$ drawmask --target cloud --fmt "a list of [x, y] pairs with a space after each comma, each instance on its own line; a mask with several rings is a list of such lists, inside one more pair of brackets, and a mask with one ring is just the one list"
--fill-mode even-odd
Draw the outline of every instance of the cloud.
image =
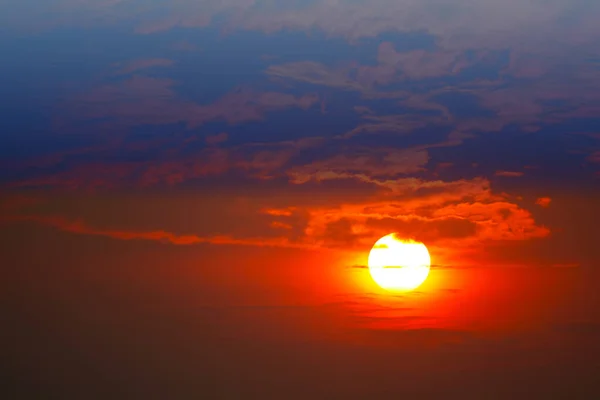
[[397, 232], [400, 237], [412, 237], [416, 238], [420, 241], [432, 243], [441, 239], [456, 239], [472, 237], [476, 235], [478, 227], [476, 222], [467, 219], [450, 217], [438, 219], [418, 218], [419, 217], [405, 219], [391, 218], [371, 218], [366, 221], [366, 226], [370, 227], [382, 232], [387, 231], [392, 231]]
[[276, 216], [282, 216], [289, 217], [293, 215], [293, 212], [297, 209], [293, 207], [286, 209], [265, 209], [261, 210], [261, 212], [269, 215]]
[[391, 232], [397, 232], [404, 237], [411, 238], [434, 245], [452, 247], [455, 252], [467, 251], [478, 243], [490, 241], [518, 241], [549, 236], [550, 230], [536, 224], [530, 212], [490, 192], [488, 181], [480, 179], [449, 182], [408, 179], [395, 181], [395, 191], [376, 200], [353, 204], [342, 204], [330, 207], [312, 208], [308, 210], [310, 216], [305, 232], [308, 239], [326, 246], [370, 246], [379, 238]]
[[[579, 46], [594, 46], [600, 36], [596, 21], [600, 6], [585, 0], [573, 0], [567, 4], [562, 0], [525, 2], [518, 0], [508, 0], [500, 6], [495, 0], [459, 0], [442, 4], [411, 0], [375, 0], [367, 2], [317, 0], [306, 4], [290, 3], [257, 2], [252, 0], [205, 0], [149, 3], [125, 7], [118, 1], [86, 2], [67, 0], [56, 0], [34, 10], [14, 6], [0, 17], [0, 22], [8, 29], [26, 30], [65, 27], [131, 26], [138, 34], [154, 34], [178, 27], [189, 28], [206, 28], [218, 20], [219, 28], [226, 32], [245, 30], [254, 30], [269, 34], [285, 31], [321, 32], [325, 37], [342, 37], [355, 44], [361, 38], [372, 38], [384, 33], [418, 33], [435, 36], [437, 45], [447, 51], [479, 49], [512, 49], [519, 54], [542, 54], [547, 58], [561, 53], [555, 50]], [[570, 23], [555, 23], [569, 19]]]
[[[567, 4], [562, 1], [533, 1], [525, 3], [519, 0], [508, 0], [500, 6], [493, 0], [458, 0], [444, 5], [412, 0], [375, 0], [368, 2], [319, 0], [300, 5], [294, 2], [284, 4], [246, 0], [203, 0], [170, 2], [160, 1], [126, 7], [119, 0], [85, 2], [69, 0], [54, 0], [35, 10], [18, 7], [7, 10], [0, 20], [12, 29], [47, 29], [59, 26], [66, 27], [78, 26], [91, 27], [134, 23], [139, 34], [153, 34], [178, 27], [189, 28], [204, 28], [212, 24], [217, 17], [223, 31], [258, 30], [269, 34], [288, 30], [310, 32], [316, 29], [329, 37], [342, 37], [352, 41], [366, 37], [374, 37], [387, 32], [426, 32], [439, 38], [440, 44], [445, 47], [476, 48], [485, 43], [494, 48], [516, 47], [524, 50], [539, 51], [539, 46], [546, 50], [551, 42], [553, 46], [594, 43], [599, 34], [595, 18], [599, 10], [598, 6], [585, 0], [575, 0]], [[556, 20], [571, 17], [573, 24], [555, 24]], [[585, 6], [586, 13], [576, 12]]]
[[134, 30], [139, 34], [154, 34], [166, 31], [177, 27], [190, 28], [204, 28], [212, 24], [214, 18], [224, 13], [227, 15], [240, 15], [256, 5], [254, 0], [199, 0], [194, 2], [186, 1], [170, 2], [159, 16], [153, 15], [152, 18], [147, 18]]
[[47, 172], [42, 175], [21, 180], [11, 183], [10, 186], [20, 188], [48, 188], [74, 190], [83, 190], [92, 191], [100, 189], [113, 189], [126, 186], [136, 174], [138, 163], [128, 162], [114, 162], [110, 163], [88, 162], [83, 164], [71, 166], [68, 170], [61, 172], [57, 172], [51, 173]]
[[292, 225], [285, 223], [277, 221], [273, 221], [270, 225], [271, 227], [281, 229], [291, 230], [293, 227]]
[[173, 60], [161, 58], [155, 58], [153, 59], [146, 59], [134, 60], [129, 62], [117, 64], [118, 69], [114, 74], [120, 75], [124, 75], [128, 74], [142, 70], [157, 67], [166, 67], [171, 66], [175, 63]]
[[383, 86], [399, 80], [411, 79], [415, 80], [433, 78], [456, 74], [471, 64], [462, 53], [437, 50], [430, 51], [418, 50], [403, 52], [396, 51], [392, 42], [383, 42], [378, 46], [377, 65], [360, 65], [354, 62], [349, 62], [332, 67], [313, 61], [300, 61], [274, 65], [267, 68], [266, 73], [272, 77], [292, 79], [313, 84], [368, 93], [372, 92], [376, 86]]
[[454, 52], [417, 50], [406, 52], [397, 52], [392, 42], [384, 42], [379, 45], [378, 54], [378, 60], [381, 66], [391, 67], [407, 78], [418, 79], [437, 77], [456, 74], [469, 65], [469, 63], [461, 53]]
[[[431, 264], [430, 267], [432, 269], [459, 269], [468, 268], [464, 266], [453, 265]], [[369, 265], [362, 265], [359, 264], [355, 265], [351, 265], [347, 266], [347, 268], [354, 269], [369, 269]], [[454, 289], [445, 289], [451, 292], [455, 292], [458, 290]], [[391, 266], [389, 267], [385, 267], [388, 268], [395, 268]]]
[[365, 89], [363, 85], [350, 77], [351, 68], [347, 67], [331, 68], [320, 63], [311, 61], [301, 61], [269, 66], [265, 72], [272, 77], [281, 78], [293, 79], [297, 81], [343, 89], [361, 91]]
[[542, 207], [548, 207], [550, 204], [552, 200], [550, 197], [541, 197], [537, 199], [535, 203], [536, 204]]
[[499, 170], [494, 173], [495, 176], [506, 177], [521, 177], [525, 174], [523, 172], [517, 171], [512, 171]]
[[[486, 69], [491, 62], [494, 66], [499, 62], [494, 60], [494, 52], [484, 46], [477, 51], [470, 49], [466, 51], [439, 48], [432, 50], [397, 51], [391, 43], [385, 42], [378, 47], [378, 65], [362, 65], [349, 60], [334, 66], [328, 66], [311, 61], [294, 62], [271, 66], [266, 71], [270, 76], [360, 92], [365, 99], [395, 98], [400, 100], [403, 106], [416, 110], [440, 112], [440, 116], [433, 117], [414, 114], [387, 116], [390, 121], [376, 120], [383, 117], [366, 113], [362, 118], [375, 120], [359, 126], [347, 133], [347, 137], [368, 133], [411, 132], [418, 128], [447, 126], [449, 122], [457, 123], [456, 130], [468, 135], [502, 131], [506, 126], [517, 125], [525, 132], [534, 132], [539, 130], [542, 123], [550, 118], [555, 122], [575, 118], [592, 117], [598, 113], [600, 101], [597, 70], [590, 70], [589, 60], [581, 60], [581, 68], [568, 71], [548, 68], [539, 79], [526, 81], [517, 85], [506, 85], [505, 76], [512, 73], [516, 78], [530, 77], [535, 73], [532, 67], [516, 66], [516, 60], [525, 57], [517, 50], [512, 51], [512, 65], [503, 69], [500, 65], [501, 77], [495, 80], [463, 80], [446, 87], [447, 83], [438, 83], [425, 93], [411, 93], [405, 90], [385, 91], [384, 86], [399, 83], [406, 80], [430, 79], [458, 74], [466, 68], [479, 65]], [[478, 103], [492, 115], [465, 119], [455, 118], [449, 108], [436, 99], [436, 95], [445, 93], [467, 93], [477, 99]], [[540, 63], [549, 63], [543, 56], [537, 54], [526, 56]], [[556, 103], [573, 105], [571, 106], [555, 107]], [[564, 73], [572, 74], [572, 79], [565, 78]], [[560, 74], [560, 79], [555, 79], [556, 74]]]
[[145, 124], [167, 124], [185, 122], [189, 128], [198, 127], [209, 121], [223, 120], [231, 124], [238, 124], [243, 122], [261, 120], [266, 113], [293, 108], [308, 109], [319, 102], [318, 96], [311, 94], [297, 97], [289, 94], [277, 92], [257, 92], [242, 88], [224, 95], [213, 103], [202, 105], [179, 98], [174, 90], [175, 82], [169, 79], [162, 79], [135, 75], [128, 80], [96, 87], [93, 91], [79, 95], [62, 106], [69, 110], [69, 115], [76, 115], [79, 121], [110, 118], [115, 122], [127, 126]]
[[586, 158], [587, 161], [593, 163], [599, 163], [600, 165], [600, 151], [598, 151], [593, 153]]
[[0, 199], [0, 211], [2, 214], [9, 215], [25, 207], [38, 204], [41, 200], [38, 198], [30, 195], [18, 194], [12, 194], [8, 196]]
[[387, 178], [422, 171], [430, 158], [425, 150], [405, 149], [407, 150], [363, 148], [365, 149], [348, 149], [341, 154], [300, 166], [291, 168], [286, 172], [292, 183], [300, 184], [313, 180], [320, 182], [327, 180], [348, 179], [357, 179], [364, 182], [377, 184], [383, 186], [393, 186], [394, 182], [390, 182]]
[[[307, 137], [291, 141], [264, 143], [249, 143], [227, 148], [214, 145], [215, 140], [220, 141], [226, 138], [226, 134], [222, 133], [207, 138], [210, 143], [207, 147], [198, 147], [193, 140], [173, 140], [169, 137], [152, 143], [137, 142], [129, 143], [116, 142], [113, 147], [89, 148], [76, 154], [86, 156], [76, 158], [71, 162], [65, 157], [74, 152], [48, 157], [44, 166], [48, 168], [35, 176], [11, 182], [10, 187], [26, 187], [59, 188], [71, 190], [85, 190], [89, 191], [133, 187], [149, 187], [159, 185], [175, 186], [182, 183], [213, 176], [225, 175], [230, 172], [234, 172], [251, 180], [266, 180], [286, 176], [285, 166], [300, 152], [320, 145], [324, 139], [316, 137]], [[117, 150], [121, 152], [129, 152], [136, 154], [135, 158], [122, 161], [104, 161], [103, 153]], [[61, 165], [60, 171], [55, 172], [55, 165]], [[152, 156], [142, 156], [149, 152]], [[33, 159], [30, 163], [37, 163]]]
[[530, 212], [521, 208], [517, 205], [504, 201], [497, 201], [488, 202], [478, 201], [471, 203], [464, 202], [447, 206], [434, 211], [433, 216], [438, 217], [444, 216], [447, 217], [452, 216], [456, 218], [466, 218], [478, 224], [477, 235], [480, 239], [501, 240], [521, 240], [544, 237], [548, 236], [550, 232], [548, 228], [536, 224]]
[[[529, 28], [539, 27], [552, 22], [554, 18], [565, 11], [558, 3], [545, 4], [544, 12], [540, 12], [540, 5], [534, 2], [526, 4], [513, 0], [501, 7], [491, 0], [486, 0], [475, 3], [471, 1], [458, 1], [445, 5], [444, 12], [438, 12], [439, 5], [408, 0], [403, 0], [392, 3], [385, 0], [378, 0], [367, 3], [342, 1], [338, 2], [318, 1], [300, 9], [271, 10], [267, 11], [250, 8], [239, 14], [230, 22], [238, 28], [256, 29], [268, 32], [274, 32], [287, 29], [300, 30], [318, 29], [330, 36], [346, 37], [351, 40], [363, 37], [374, 37], [381, 33], [390, 31], [411, 32], [427, 32], [444, 37], [448, 42], [452, 37], [457, 45], [473, 45], [474, 39], [493, 41], [496, 46], [506, 45], [508, 41], [514, 41], [516, 36]], [[496, 33], [497, 38], [490, 38], [485, 34], [490, 31]], [[520, 18], [509, 18], [519, 13]], [[532, 37], [529, 41], [535, 41], [537, 37]]]
[[218, 144], [227, 141], [228, 138], [228, 134], [226, 132], [222, 132], [214, 135], [208, 135], [205, 139], [206, 143], [210, 145]]
[[60, 230], [71, 233], [106, 237], [118, 240], [137, 240], [152, 241], [177, 245], [195, 245], [200, 244], [233, 245], [267, 247], [309, 248], [311, 247], [300, 243], [294, 243], [283, 237], [275, 238], [271, 237], [265, 238], [235, 238], [227, 235], [213, 236], [200, 236], [192, 234], [177, 234], [163, 230], [141, 231], [106, 229], [99, 229], [91, 227], [81, 220], [69, 220], [59, 216], [19, 215], [14, 216], [0, 216], [0, 221], [8, 222], [27, 221], [39, 223], [51, 226]]
[[424, 118], [421, 116], [408, 114], [388, 115], [378, 115], [366, 114], [361, 117], [367, 122], [361, 124], [347, 132], [337, 136], [342, 139], [349, 139], [361, 135], [409, 134], [420, 128], [428, 126], [434, 125], [439, 121], [436, 117]]
[[[467, 262], [459, 256], [491, 242], [505, 243], [547, 237], [550, 230], [537, 224], [530, 212], [511, 202], [507, 197], [493, 193], [487, 180], [480, 178], [452, 181], [432, 181], [408, 177], [392, 179], [370, 178], [378, 189], [360, 192], [360, 180], [355, 180], [347, 192], [340, 189], [339, 178], [318, 182], [294, 183], [278, 180], [266, 185], [254, 183], [251, 191], [230, 186], [212, 189], [206, 196], [177, 196], [175, 192], [163, 201], [146, 198], [122, 200], [110, 191], [99, 197], [95, 195], [85, 202], [77, 199], [83, 195], [77, 184], [99, 186], [102, 180], [82, 170], [80, 180], [65, 179], [63, 184], [75, 186], [73, 201], [55, 200], [53, 205], [24, 210], [15, 216], [16, 210], [6, 210], [13, 218], [47, 224], [72, 233], [102, 236], [123, 240], [146, 240], [179, 244], [209, 243], [308, 248], [335, 248], [344, 250], [369, 249], [377, 239], [392, 232], [421, 241], [438, 249], [438, 263], [453, 265], [457, 262]], [[149, 167], [137, 177], [141, 185], [157, 185], [160, 181], [172, 184], [185, 181], [193, 175], [212, 173], [197, 166], [182, 170], [180, 164]], [[114, 172], [99, 165], [98, 170], [107, 175], [105, 186], [114, 181]], [[221, 174], [220, 165], [208, 161], [205, 168], [212, 168], [217, 177]], [[107, 196], [115, 199], [104, 205], [91, 203], [93, 198], [101, 199]], [[321, 186], [332, 181], [331, 191]], [[440, 248], [451, 253], [442, 257]], [[193, 221], [188, 218], [191, 212], [196, 216]]]

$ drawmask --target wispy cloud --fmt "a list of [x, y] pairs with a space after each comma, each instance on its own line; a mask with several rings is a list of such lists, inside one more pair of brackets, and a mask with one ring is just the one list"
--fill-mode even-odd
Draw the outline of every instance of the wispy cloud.
[[87, 93], [80, 94], [64, 105], [72, 115], [76, 115], [80, 120], [99, 118], [111, 118], [115, 123], [128, 126], [146, 124], [166, 124], [184, 122], [191, 128], [200, 126], [209, 121], [216, 120], [223, 120], [231, 124], [261, 120], [266, 113], [293, 108], [308, 109], [319, 102], [319, 97], [314, 94], [299, 96], [278, 92], [256, 92], [249, 89], [242, 89], [226, 94], [211, 104], [199, 104], [179, 98], [175, 90], [176, 83], [172, 80], [133, 75], [130, 79], [117, 83], [100, 86]]
[[218, 236], [200, 236], [192, 234], [177, 234], [163, 230], [143, 231], [104, 229], [93, 228], [81, 220], [68, 220], [63, 217], [53, 216], [25, 215], [16, 215], [12, 216], [1, 216], [0, 220], [7, 222], [29, 221], [51, 226], [60, 230], [71, 233], [106, 237], [119, 240], [137, 240], [152, 241], [177, 245], [217, 244], [218, 245], [234, 245], [267, 247], [310, 248], [310, 246], [300, 243], [294, 243], [283, 237], [279, 238], [236, 238], [224, 235]]
[[171, 66], [175, 63], [173, 60], [161, 58], [154, 58], [152, 59], [142, 59], [121, 63], [115, 65], [116, 70], [115, 74], [120, 75], [124, 75], [143, 70], [158, 67], [167, 67]]
[[525, 174], [523, 172], [517, 171], [513, 171], [499, 170], [495, 172], [495, 176], [506, 177], [521, 177]]

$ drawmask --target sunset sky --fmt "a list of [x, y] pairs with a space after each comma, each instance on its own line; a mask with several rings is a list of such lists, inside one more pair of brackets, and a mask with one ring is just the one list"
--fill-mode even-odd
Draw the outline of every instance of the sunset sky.
[[[371, 399], [381, 398], [600, 399], [600, 117], [600, 1], [587, 0], [0, 0], [0, 303], [1, 307], [0, 386], [6, 399]], [[426, 281], [413, 291], [384, 290], [372, 280], [367, 259], [375, 241], [391, 233], [426, 244], [432, 265]]]

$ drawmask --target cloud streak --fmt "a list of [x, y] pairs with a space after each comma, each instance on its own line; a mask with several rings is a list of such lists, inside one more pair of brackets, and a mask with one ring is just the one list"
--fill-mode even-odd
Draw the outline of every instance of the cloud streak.
[[234, 238], [226, 235], [205, 237], [192, 234], [188, 234], [182, 235], [162, 230], [144, 231], [117, 230], [109, 229], [99, 229], [88, 226], [83, 220], [69, 220], [62, 217], [52, 216], [18, 215], [16, 216], [4, 216], [0, 218], [5, 222], [34, 222], [53, 227], [65, 232], [77, 234], [107, 237], [112, 239], [129, 241], [136, 240], [151, 241], [176, 245], [195, 245], [200, 244], [233, 245], [267, 247], [301, 248], [306, 249], [311, 247], [304, 244], [291, 242], [285, 238]]
[[242, 89], [226, 94], [218, 99], [214, 103], [201, 105], [178, 97], [175, 90], [176, 84], [174, 80], [136, 75], [122, 82], [107, 84], [97, 87], [88, 93], [84, 93], [63, 104], [65, 111], [83, 121], [91, 119], [111, 119], [117, 124], [128, 126], [147, 124], [169, 124], [185, 122], [189, 128], [197, 128], [210, 121], [223, 120], [230, 124], [262, 120], [266, 113], [293, 108], [308, 109], [319, 102], [318, 96], [313, 94], [297, 96], [279, 92], [255, 92], [249, 89]]

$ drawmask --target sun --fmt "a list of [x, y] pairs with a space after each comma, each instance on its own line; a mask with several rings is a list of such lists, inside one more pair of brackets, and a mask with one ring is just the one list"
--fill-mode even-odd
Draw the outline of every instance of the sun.
[[376, 283], [382, 288], [387, 290], [402, 291], [411, 290], [415, 289], [423, 283], [428, 276], [431, 262], [429, 253], [426, 246], [422, 243], [411, 240], [403, 240], [397, 237], [396, 233], [392, 233], [379, 239], [375, 244], [371, 250], [368, 259], [368, 265], [371, 276]]

